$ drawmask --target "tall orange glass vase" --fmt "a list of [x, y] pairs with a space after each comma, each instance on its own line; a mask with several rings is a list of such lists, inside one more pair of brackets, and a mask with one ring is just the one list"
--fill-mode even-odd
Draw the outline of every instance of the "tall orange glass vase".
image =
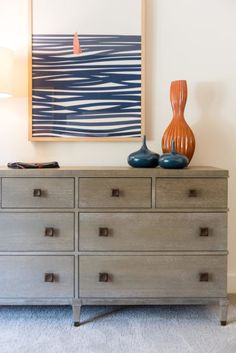
[[171, 144], [173, 139], [175, 142], [177, 152], [183, 154], [188, 157], [190, 163], [195, 150], [195, 138], [193, 133], [191, 129], [188, 125], [185, 119], [184, 114], [187, 98], [187, 82], [184, 80], [180, 80], [178, 81], [173, 81], [171, 84], [170, 93], [170, 97], [173, 113], [173, 117], [171, 122], [165, 131], [162, 140], [162, 149], [164, 153], [169, 153], [171, 150]]

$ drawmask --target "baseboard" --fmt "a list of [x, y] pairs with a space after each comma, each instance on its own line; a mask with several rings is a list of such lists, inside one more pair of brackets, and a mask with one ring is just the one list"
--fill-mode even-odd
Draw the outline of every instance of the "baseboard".
[[236, 291], [236, 274], [234, 273], [229, 273], [228, 276], [228, 293], [231, 293], [229, 294], [234, 293], [235, 295]]

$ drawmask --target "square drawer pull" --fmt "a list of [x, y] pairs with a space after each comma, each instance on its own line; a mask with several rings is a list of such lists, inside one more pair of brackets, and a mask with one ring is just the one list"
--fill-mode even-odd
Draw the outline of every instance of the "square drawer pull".
[[44, 278], [44, 282], [51, 283], [55, 282], [56, 278], [54, 273], [45, 273]]
[[209, 280], [209, 274], [207, 273], [200, 273], [199, 276], [199, 281], [202, 282], [208, 282]]
[[197, 190], [195, 189], [190, 189], [188, 192], [188, 196], [191, 198], [199, 196], [198, 195]]
[[202, 227], [204, 228], [200, 228], [200, 236], [203, 237], [208, 237], [209, 235], [209, 228], [207, 227]]
[[99, 236], [102, 237], [108, 237], [109, 235], [109, 229], [107, 228], [100, 227], [99, 230]]
[[52, 227], [47, 227], [45, 228], [45, 232], [44, 236], [47, 237], [54, 237], [55, 235], [55, 229]]
[[33, 196], [36, 197], [41, 197], [42, 195], [42, 190], [40, 189], [34, 189], [33, 192]]
[[112, 189], [112, 192], [111, 196], [114, 197], [120, 197], [120, 190], [118, 189]]
[[108, 282], [109, 281], [109, 277], [108, 273], [99, 273], [99, 282]]

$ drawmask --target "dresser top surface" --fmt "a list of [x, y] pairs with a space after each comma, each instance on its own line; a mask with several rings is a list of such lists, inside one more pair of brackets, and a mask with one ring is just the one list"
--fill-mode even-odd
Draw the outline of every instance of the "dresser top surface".
[[182, 178], [187, 177], [228, 177], [228, 171], [223, 169], [213, 167], [203, 166], [193, 166], [183, 169], [174, 169], [170, 170], [157, 167], [158, 168], [139, 168], [108, 166], [93, 167], [85, 166], [78, 167], [74, 166], [67, 166], [57, 169], [11, 169], [7, 167], [0, 167], [0, 177], [68, 177], [72, 177], [79, 176], [84, 177], [88, 176], [95, 177], [105, 177], [107, 176], [114, 177], [163, 177], [167, 178], [178, 177]]

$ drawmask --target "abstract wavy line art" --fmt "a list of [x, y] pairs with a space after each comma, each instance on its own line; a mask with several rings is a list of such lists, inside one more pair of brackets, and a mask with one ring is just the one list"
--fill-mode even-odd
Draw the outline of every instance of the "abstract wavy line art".
[[79, 35], [77, 40], [77, 33], [69, 35], [34, 34], [32, 46], [32, 73], [33, 77], [32, 104], [33, 113], [32, 120], [32, 131], [33, 137], [115, 137], [141, 137], [141, 36], [129, 35]]

